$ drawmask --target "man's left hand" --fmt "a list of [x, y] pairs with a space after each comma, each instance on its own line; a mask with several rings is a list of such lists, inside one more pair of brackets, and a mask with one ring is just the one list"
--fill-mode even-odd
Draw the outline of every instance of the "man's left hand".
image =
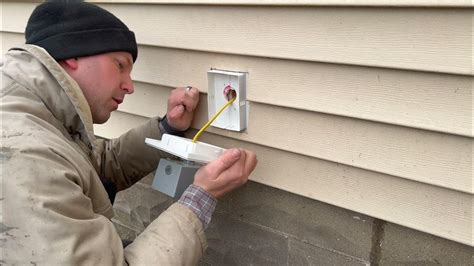
[[187, 130], [190, 126], [193, 119], [195, 110], [199, 101], [199, 91], [197, 88], [188, 86], [189, 87], [179, 87], [174, 89], [168, 99], [167, 115], [168, 124], [175, 129], [181, 131]]

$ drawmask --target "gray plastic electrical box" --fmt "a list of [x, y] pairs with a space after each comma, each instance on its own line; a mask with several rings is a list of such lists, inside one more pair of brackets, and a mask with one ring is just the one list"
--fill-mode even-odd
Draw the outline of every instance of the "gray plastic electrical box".
[[152, 185], [152, 188], [176, 199], [179, 199], [185, 190], [193, 183], [194, 179], [194, 175], [201, 165], [186, 161], [181, 161], [166, 159], [160, 159], [158, 167], [156, 171]]

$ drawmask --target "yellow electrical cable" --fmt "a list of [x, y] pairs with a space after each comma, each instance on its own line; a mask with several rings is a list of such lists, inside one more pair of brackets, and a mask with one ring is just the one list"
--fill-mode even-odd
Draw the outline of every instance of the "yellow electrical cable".
[[225, 104], [210, 120], [198, 131], [192, 140], [193, 143], [195, 143], [203, 132], [207, 129], [216, 118], [230, 105], [235, 101], [236, 97], [235, 95], [234, 97]]

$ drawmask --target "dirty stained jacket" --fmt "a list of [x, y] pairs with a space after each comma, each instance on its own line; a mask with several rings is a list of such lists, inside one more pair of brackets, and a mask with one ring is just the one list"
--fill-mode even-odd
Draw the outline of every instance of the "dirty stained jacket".
[[110, 219], [113, 215], [112, 206], [101, 180], [112, 180], [119, 190], [127, 188], [154, 169], [161, 155], [158, 150], [144, 146], [144, 137], [161, 138], [157, 119], [152, 119], [147, 123], [126, 133], [116, 140], [95, 140], [90, 109], [78, 85], [45, 50], [36, 46], [26, 45], [11, 50], [4, 56], [0, 65], [2, 84], [0, 97], [2, 130], [1, 141], [1, 165], [0, 189], [1, 218], [0, 231], [1, 263], [12, 264], [80, 265], [195, 265], [207, 246], [202, 224], [191, 210], [178, 203], [174, 204], [147, 227], [135, 241], [124, 249], [120, 239]]

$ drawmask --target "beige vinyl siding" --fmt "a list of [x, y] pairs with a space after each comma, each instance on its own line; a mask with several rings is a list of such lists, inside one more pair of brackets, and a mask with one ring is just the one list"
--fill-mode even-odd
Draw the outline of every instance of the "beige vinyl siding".
[[[468, 136], [473, 136], [471, 111], [466, 111], [472, 103], [472, 76], [439, 74], [366, 67], [373, 60], [381, 63], [404, 64], [401, 68], [417, 65], [424, 71], [440, 71], [450, 64], [457, 65], [461, 73], [472, 73], [472, 13], [470, 9], [412, 9], [376, 8], [293, 8], [291, 12], [285, 12], [286, 8], [260, 7], [256, 8], [246, 7], [182, 6], [104, 5], [120, 16], [135, 30], [140, 43], [152, 46], [169, 47], [192, 50], [223, 52], [241, 55], [235, 56], [212, 53], [204, 56], [195, 56], [204, 61], [197, 66], [201, 66], [211, 60], [223, 60], [222, 69], [231, 64], [247, 67], [242, 71], [252, 71], [250, 85], [256, 88], [270, 88], [249, 91], [249, 100], [295, 108], [346, 116]], [[276, 20], [286, 13], [285, 20], [298, 20], [291, 25], [278, 26], [272, 21], [267, 21], [258, 29], [254, 29], [251, 22], [237, 28], [224, 25], [219, 33], [213, 23], [243, 12], [246, 16], [235, 21], [245, 21], [251, 17], [272, 17]], [[33, 4], [4, 3], [6, 13], [17, 14], [12, 21], [4, 20], [5, 31], [22, 32]], [[361, 57], [364, 67], [319, 63], [318, 54], [335, 64], [341, 51], [348, 53], [340, 56], [347, 62], [352, 55]], [[207, 83], [200, 81], [206, 76], [193, 71], [185, 75], [178, 74], [181, 69], [168, 69], [166, 65], [158, 64], [161, 71], [176, 71], [169, 76], [184, 76], [195, 83], [199, 79], [200, 87], [205, 92]], [[154, 58], [161, 58], [169, 52], [176, 64], [188, 64], [186, 57], [195, 55], [187, 51], [173, 49], [157, 54]], [[315, 61], [287, 60], [275, 60], [276, 56], [291, 58], [291, 50], [300, 50], [300, 55], [293, 58]], [[200, 24], [183, 22], [182, 16], [192, 21], [194, 17], [204, 18]], [[272, 60], [242, 55], [252, 53], [261, 56], [270, 56]], [[326, 34], [307, 26], [312, 24], [325, 29]], [[141, 77], [141, 72], [137, 71], [136, 79], [148, 82], [149, 77]], [[251, 42], [245, 40], [260, 35], [267, 35]], [[347, 34], [348, 28], [359, 35]], [[357, 21], [362, 17], [368, 17], [363, 22]], [[292, 93], [297, 85], [299, 93]], [[227, 33], [232, 28], [236, 35]], [[271, 26], [273, 33], [265, 32]], [[362, 48], [352, 49], [351, 44]], [[213, 38], [212, 32], [221, 38]], [[264, 15], [266, 9], [273, 11]], [[254, 8], [259, 10], [249, 15]], [[322, 39], [316, 43], [312, 39]], [[397, 50], [401, 57], [394, 54]], [[404, 57], [408, 62], [401, 62]]]
[[137, 64], [134, 74], [135, 80], [171, 86], [193, 82], [203, 91], [207, 91], [207, 78], [204, 74], [211, 67], [249, 72], [248, 86], [252, 89], [246, 93], [250, 101], [305, 110], [339, 115], [381, 122], [468, 136], [472, 136], [472, 114], [469, 110], [472, 103], [472, 87], [473, 77], [469, 76], [407, 71], [388, 69], [329, 64], [314, 62], [274, 59], [162, 48], [143, 47], [142, 52], [147, 55], [138, 59], [143, 63]]
[[383, 8], [305, 7], [292, 7], [290, 12], [288, 7], [203, 6], [194, 6], [104, 5], [127, 22], [135, 31], [142, 44], [244, 55], [358, 65], [421, 70], [472, 75], [472, 23], [473, 13], [468, 9]]
[[[105, 7], [124, 20], [135, 32], [140, 43], [148, 45], [277, 58], [384, 67], [432, 71], [472, 75], [472, 22], [473, 14], [470, 9], [452, 8], [453, 9], [396, 8], [292, 7], [290, 13], [288, 7], [206, 6], [172, 5], [146, 5], [134, 4], [126, 5], [106, 4]], [[18, 19], [24, 20], [26, 11], [32, 8], [14, 5], [11, 12], [22, 12]], [[11, 25], [11, 31], [24, 30], [4, 21], [6, 31]], [[10, 3], [3, 3], [9, 13]]]
[[[208, 5], [213, 1], [188, 1], [182, 5], [169, 0], [166, 5], [143, 1], [149, 4], [106, 4], [102, 5], [121, 17], [136, 33], [140, 44], [139, 57], [133, 72], [136, 88], [107, 124], [96, 127], [96, 134], [103, 137], [114, 137], [152, 116], [164, 114], [166, 110], [166, 98], [172, 87], [192, 84], [202, 89], [201, 102], [193, 127], [198, 128], [207, 120], [207, 71], [212, 68], [249, 72], [247, 96], [250, 102], [249, 128], [246, 132], [238, 133], [211, 128], [201, 140], [225, 147], [241, 146], [256, 150], [259, 158], [259, 166], [250, 179], [275, 187], [473, 246], [473, 163], [472, 8], [409, 8], [361, 7], [348, 0], [348, 6], [341, 7], [318, 5], [313, 2], [311, 7], [258, 5], [254, 2], [238, 1], [247, 5]], [[24, 41], [22, 33], [34, 3], [3, 3], [2, 49]], [[405, 1], [400, 5], [415, 5], [450, 6], [445, 1]], [[449, 2], [455, 6], [465, 5], [460, 2]]]
[[3, 58], [3, 54], [7, 52], [9, 48], [19, 45], [25, 42], [23, 34], [10, 33], [0, 32], [1, 46], [2, 52], [2, 56]]
[[[471, 172], [471, 159], [472, 139], [465, 137], [453, 136], [379, 123], [299, 110], [252, 102], [250, 106], [249, 127], [245, 134], [224, 131], [212, 128], [208, 130], [229, 137], [327, 160], [406, 178], [426, 183], [433, 184], [470, 193], [472, 188]], [[166, 100], [169, 90], [155, 89], [150, 85], [136, 82], [136, 93], [130, 96], [120, 110], [129, 113], [148, 117], [158, 113], [157, 106], [166, 105]], [[194, 124], [195, 129], [205, 123], [207, 118], [204, 110], [197, 118]], [[204, 96], [201, 100], [202, 106], [207, 106], [207, 101]]]

